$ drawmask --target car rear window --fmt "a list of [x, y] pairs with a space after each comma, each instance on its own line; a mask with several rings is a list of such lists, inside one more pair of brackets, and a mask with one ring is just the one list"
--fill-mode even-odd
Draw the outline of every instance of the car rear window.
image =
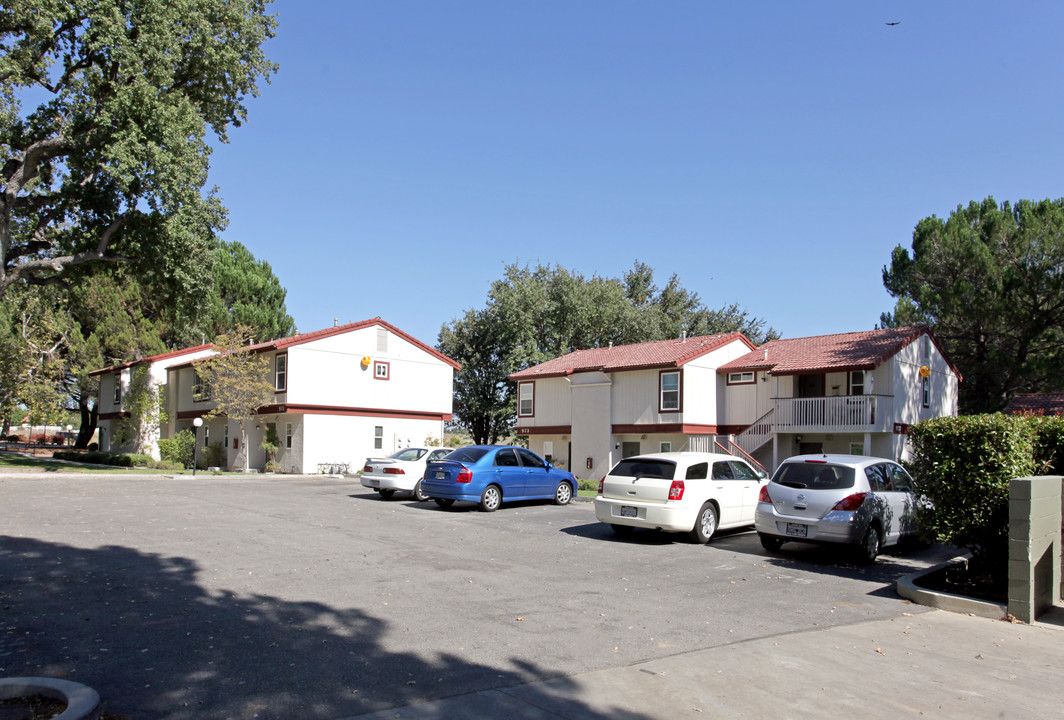
[[415, 461], [419, 459], [427, 452], [425, 449], [415, 448], [410, 448], [401, 450], [390, 456], [391, 458], [403, 461]]
[[855, 473], [853, 468], [829, 463], [795, 462], [781, 465], [773, 479], [774, 483], [796, 488], [819, 489], [844, 489], [854, 487]]
[[675, 462], [663, 460], [631, 458], [620, 461], [608, 474], [612, 476], [650, 478], [671, 480], [674, 476], [676, 468]]
[[487, 453], [487, 448], [482, 448], [471, 447], [469, 448], [463, 448], [456, 450], [444, 458], [449, 461], [464, 462], [475, 463]]

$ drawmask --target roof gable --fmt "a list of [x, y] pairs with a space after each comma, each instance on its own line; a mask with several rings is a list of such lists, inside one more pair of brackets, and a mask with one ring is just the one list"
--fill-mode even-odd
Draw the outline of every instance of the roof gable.
[[665, 340], [576, 351], [511, 374], [508, 379], [515, 380], [567, 376], [579, 372], [595, 371], [612, 372], [674, 367], [679, 367], [728, 344], [735, 341], [744, 342], [750, 349], [755, 347], [743, 334], [737, 332], [725, 334]]
[[[765, 371], [775, 375], [794, 375], [828, 371], [873, 370], [923, 335], [929, 335], [945, 359], [946, 355], [928, 328], [923, 325], [789, 339], [772, 340], [753, 351], [722, 366], [718, 372], [731, 372], [739, 370]], [[960, 376], [953, 364], [946, 358], [952, 370]]]

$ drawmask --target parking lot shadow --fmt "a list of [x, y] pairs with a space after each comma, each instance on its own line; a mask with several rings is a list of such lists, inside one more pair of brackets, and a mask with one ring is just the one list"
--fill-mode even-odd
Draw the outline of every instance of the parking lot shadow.
[[[361, 609], [336, 608], [313, 602], [292, 602], [268, 596], [206, 590], [197, 580], [203, 569], [187, 558], [147, 554], [128, 547], [108, 546], [89, 549], [0, 535], [0, 677], [45, 676], [79, 681], [99, 691], [109, 717], [134, 720], [235, 718], [239, 720], [293, 718], [331, 720], [552, 678], [550, 697], [531, 698], [532, 705], [566, 708], [566, 717], [636, 720], [644, 718], [621, 708], [595, 709], [580, 701], [578, 682], [519, 658], [496, 668], [442, 653], [432, 657], [387, 649], [388, 623]], [[538, 691], [534, 685], [522, 689], [521, 698]]]

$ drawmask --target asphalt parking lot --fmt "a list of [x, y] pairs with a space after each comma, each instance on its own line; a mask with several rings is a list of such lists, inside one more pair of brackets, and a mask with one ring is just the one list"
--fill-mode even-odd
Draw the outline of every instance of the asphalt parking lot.
[[175, 478], [45, 476], [26, 479], [0, 476], [0, 676], [52, 676], [83, 682], [101, 692], [106, 712], [133, 718], [341, 718], [468, 693], [637, 663], [753, 639], [921, 612], [896, 596], [896, 578], [942, 560], [943, 549], [884, 555], [874, 567], [853, 566], [839, 553], [799, 546], [776, 557], [763, 551], [753, 531], [722, 534], [706, 546], [692, 545], [684, 537], [644, 531], [622, 541], [595, 519], [591, 503], [506, 505], [494, 514], [479, 513], [471, 503], [446, 510], [400, 497], [384, 502], [354, 481], [315, 477], [219, 477]]

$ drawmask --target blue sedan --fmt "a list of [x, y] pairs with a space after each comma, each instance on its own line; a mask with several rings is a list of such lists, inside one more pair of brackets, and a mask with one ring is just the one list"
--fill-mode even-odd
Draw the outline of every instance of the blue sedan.
[[423, 493], [434, 500], [440, 507], [448, 508], [457, 500], [477, 502], [482, 511], [493, 512], [505, 501], [537, 499], [552, 499], [558, 505], [568, 504], [576, 492], [577, 482], [571, 473], [555, 468], [538, 455], [525, 448], [510, 446], [469, 446], [455, 451], [442, 460], [427, 463], [421, 485]]

